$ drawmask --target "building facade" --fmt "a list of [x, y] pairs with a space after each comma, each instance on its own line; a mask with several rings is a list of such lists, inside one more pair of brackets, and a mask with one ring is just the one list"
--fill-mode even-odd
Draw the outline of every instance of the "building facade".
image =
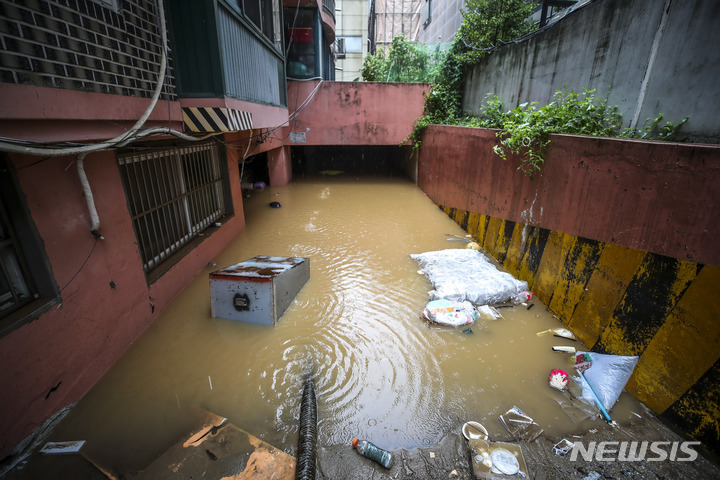
[[368, 40], [367, 21], [369, 13], [369, 3], [365, 0], [336, 0], [336, 20], [337, 38], [335, 46], [336, 58], [336, 81], [351, 81], [360, 80], [363, 60], [368, 51]]
[[291, 179], [290, 152], [281, 135], [294, 113], [288, 110], [287, 78], [303, 68], [301, 78], [333, 78], [334, 6], [332, 0], [214, 0], [198, 1], [112, 0], [57, 0], [18, 2], [1, 0], [0, 5], [0, 233], [0, 383], [7, 394], [0, 401], [0, 456], [6, 457], [20, 441], [57, 412], [82, 397], [185, 286], [244, 226], [242, 192], [245, 158], [262, 155], [266, 166], [264, 182], [281, 186]]

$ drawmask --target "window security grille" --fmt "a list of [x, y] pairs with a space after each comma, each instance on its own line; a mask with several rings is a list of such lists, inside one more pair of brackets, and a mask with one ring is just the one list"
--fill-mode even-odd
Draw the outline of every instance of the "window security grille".
[[225, 203], [227, 183], [218, 145], [213, 142], [178, 148], [119, 155], [118, 160], [145, 272], [151, 271], [223, 216], [229, 213]]
[[34, 299], [34, 291], [31, 292], [32, 285], [30, 276], [27, 270], [22, 253], [19, 247], [18, 240], [15, 236], [3, 201], [0, 197], [0, 318]]
[[345, 38], [341, 37], [337, 37], [336, 40], [336, 58], [340, 59], [344, 59], [346, 57], [345, 44]]
[[51, 304], [59, 300], [57, 285], [50, 269], [49, 263], [32, 217], [24, 200], [24, 195], [19, 184], [13, 167], [4, 154], [0, 154], [0, 337], [39, 316]]

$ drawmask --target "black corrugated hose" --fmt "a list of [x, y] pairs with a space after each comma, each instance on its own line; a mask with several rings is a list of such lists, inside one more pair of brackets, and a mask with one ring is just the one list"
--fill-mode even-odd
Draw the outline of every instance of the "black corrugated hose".
[[317, 404], [314, 386], [312, 379], [307, 379], [304, 385], [301, 404], [299, 437], [296, 464], [296, 480], [315, 480], [316, 468], [316, 449], [317, 427]]

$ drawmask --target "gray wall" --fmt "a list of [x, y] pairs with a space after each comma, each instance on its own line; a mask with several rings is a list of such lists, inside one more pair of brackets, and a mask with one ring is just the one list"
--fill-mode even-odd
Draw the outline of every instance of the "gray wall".
[[466, 79], [464, 107], [467, 112], [478, 112], [486, 93], [493, 92], [503, 99], [508, 109], [528, 101], [543, 105], [551, 101], [553, 94], [564, 86], [579, 93], [585, 88], [595, 89], [598, 96], [619, 107], [626, 127], [635, 120], [640, 128], [646, 120], [662, 113], [667, 121], [677, 122], [685, 116], [691, 117], [681, 132], [684, 140], [720, 143], [720, 48], [717, 37], [720, 27], [720, 2], [704, 0], [595, 0], [572, 12], [556, 23], [513, 44], [503, 46], [471, 69]]
[[450, 42], [454, 37], [461, 25], [463, 20], [461, 10], [465, 8], [466, 4], [466, 0], [424, 0], [430, 2], [430, 15], [431, 21], [425, 26], [420, 24], [417, 41], [430, 44]]

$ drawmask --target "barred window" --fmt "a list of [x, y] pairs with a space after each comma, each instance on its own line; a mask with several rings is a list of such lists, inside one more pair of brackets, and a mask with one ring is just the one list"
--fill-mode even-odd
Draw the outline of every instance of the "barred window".
[[46, 255], [31, 215], [25, 203], [24, 198], [11, 163], [4, 155], [0, 155], [0, 336], [5, 334], [36, 318], [58, 300], [58, 288], [51, 271], [49, 261]]
[[4, 200], [0, 199], [0, 318], [32, 301], [35, 290], [31, 276], [25, 264], [25, 259], [21, 252], [19, 243], [13, 231], [8, 212]]
[[237, 0], [238, 5], [245, 16], [262, 31], [263, 35], [273, 42], [278, 50], [282, 51], [282, 33], [280, 26], [282, 21], [281, 14], [281, 5], [280, 0]]
[[[160, 266], [180, 252], [203, 232], [221, 218], [232, 213], [232, 204], [229, 198], [229, 187], [226, 161], [219, 145], [214, 141], [177, 148], [145, 151], [138, 153], [118, 154], [118, 161], [136, 236], [146, 274], [157, 271]], [[153, 275], [151, 280], [159, 276]]]

